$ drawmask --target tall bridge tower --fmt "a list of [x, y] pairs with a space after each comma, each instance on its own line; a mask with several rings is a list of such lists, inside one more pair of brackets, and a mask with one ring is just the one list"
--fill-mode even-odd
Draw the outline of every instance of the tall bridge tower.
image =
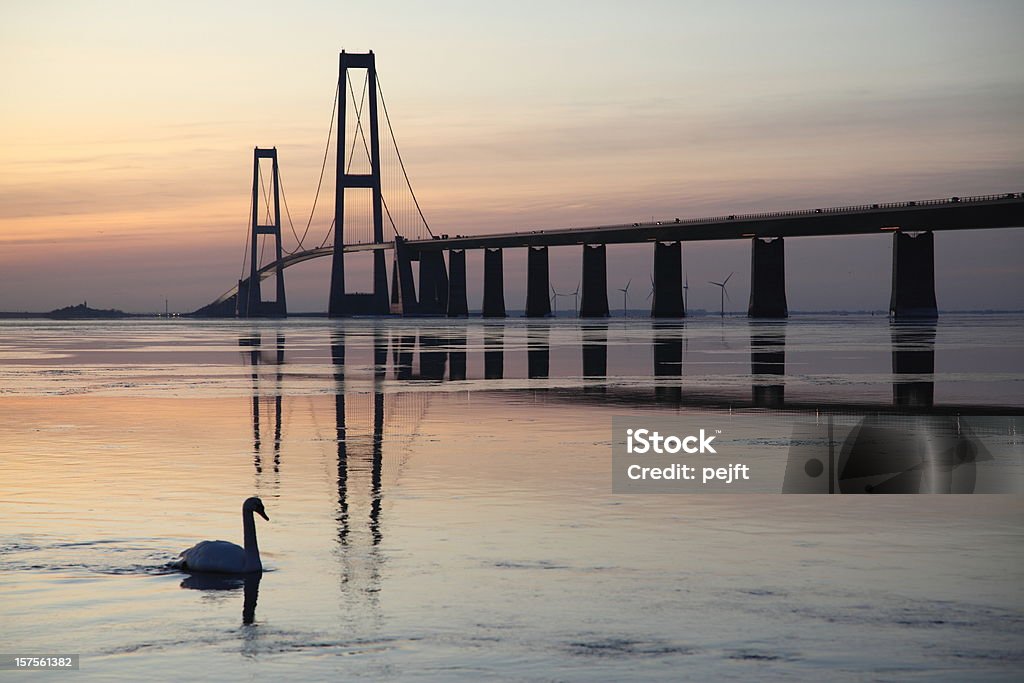
[[[279, 168], [276, 148], [258, 148], [254, 149], [251, 226], [250, 240], [251, 248], [249, 257], [250, 271], [248, 280], [240, 280], [236, 302], [238, 317], [287, 316], [287, 311], [283, 273], [281, 224], [279, 199], [280, 195]], [[276, 301], [263, 301], [259, 274], [261, 253], [259, 235], [271, 235], [275, 238], [276, 284]], [[270, 159], [272, 171], [271, 188], [272, 198], [267, 198], [262, 183], [260, 163], [261, 159]], [[260, 217], [265, 213], [269, 216], [273, 223], [263, 224]], [[261, 204], [261, 194], [264, 198]]]
[[[345, 196], [348, 189], [368, 190], [372, 193], [371, 204], [374, 243], [384, 243], [380, 166], [381, 160], [379, 140], [377, 84], [374, 55], [372, 51], [363, 54], [341, 52], [339, 58], [339, 86], [338, 107], [335, 212], [335, 224], [330, 293], [328, 312], [330, 318], [357, 315], [386, 315], [390, 312], [385, 255], [379, 248], [373, 252], [373, 293], [346, 293], [345, 282], [344, 252], [345, 238]], [[346, 149], [345, 138], [348, 95], [346, 87], [349, 69], [366, 69], [369, 115], [369, 173], [349, 173], [346, 167]]]

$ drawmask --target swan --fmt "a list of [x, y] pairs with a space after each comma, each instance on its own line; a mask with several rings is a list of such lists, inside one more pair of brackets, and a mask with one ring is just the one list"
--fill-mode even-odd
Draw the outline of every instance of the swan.
[[244, 548], [224, 540], [202, 541], [180, 553], [179, 558], [170, 564], [174, 567], [188, 571], [244, 574], [263, 571], [257, 542], [253, 512], [258, 514], [269, 521], [262, 501], [257, 497], [250, 497], [243, 502], [242, 509]]

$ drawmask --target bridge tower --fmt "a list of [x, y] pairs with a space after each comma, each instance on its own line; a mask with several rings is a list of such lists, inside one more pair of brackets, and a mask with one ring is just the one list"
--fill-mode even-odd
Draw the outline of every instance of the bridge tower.
[[[347, 293], [345, 286], [344, 252], [345, 196], [347, 189], [362, 189], [371, 191], [372, 216], [374, 243], [384, 243], [380, 165], [381, 161], [379, 142], [377, 84], [374, 53], [347, 53], [342, 51], [339, 56], [339, 86], [338, 106], [335, 211], [335, 226], [330, 295], [328, 311], [330, 318], [357, 315], [387, 315], [390, 311], [385, 258], [383, 250], [373, 250], [373, 293]], [[370, 173], [348, 173], [346, 167], [346, 118], [348, 101], [347, 80], [349, 69], [365, 69], [367, 73], [367, 96], [369, 108], [369, 139]]]
[[[286, 316], [287, 312], [283, 274], [281, 226], [279, 196], [279, 168], [276, 148], [257, 148], [254, 152], [251, 225], [250, 243], [251, 245], [249, 279], [240, 281], [236, 300], [238, 317]], [[276, 281], [276, 301], [263, 301], [259, 276], [260, 262], [259, 235], [271, 235], [275, 237]], [[265, 201], [272, 204], [272, 224], [261, 224], [260, 219], [261, 214], [270, 213], [270, 207], [261, 205], [261, 189], [260, 162], [262, 158], [271, 160], [272, 172], [271, 187], [272, 197]]]

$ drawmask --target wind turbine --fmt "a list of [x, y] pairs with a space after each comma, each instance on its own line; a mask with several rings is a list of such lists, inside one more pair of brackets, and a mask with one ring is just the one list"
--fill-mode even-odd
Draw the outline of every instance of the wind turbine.
[[688, 274], [685, 274], [684, 277], [683, 293], [684, 303], [684, 313], [688, 312], [688, 303], [687, 299], [688, 289]]
[[709, 281], [709, 283], [721, 287], [721, 316], [724, 317], [724, 302], [728, 296], [726, 288], [726, 285], [728, 281], [734, 273], [730, 273], [721, 283], [717, 282]]
[[573, 292], [574, 300], [574, 304], [575, 310], [578, 316], [579, 309], [579, 305], [578, 303], [580, 283], [578, 282], [576, 290]]
[[623, 292], [624, 296], [624, 305], [623, 307], [624, 317], [627, 317], [627, 307], [628, 289], [631, 283], [631, 278], [624, 288], [620, 288], [617, 290]]
[[579, 285], [578, 283], [576, 290], [571, 293], [561, 293], [556, 290], [551, 286], [552, 293], [553, 307], [553, 315], [557, 316], [557, 300], [559, 296], [563, 297], [574, 296], [575, 299], [578, 299]]
[[553, 312], [553, 317], [557, 317], [557, 301], [559, 296], [569, 296], [569, 294], [565, 294], [557, 292], [552, 285], [551, 288], [552, 292]]

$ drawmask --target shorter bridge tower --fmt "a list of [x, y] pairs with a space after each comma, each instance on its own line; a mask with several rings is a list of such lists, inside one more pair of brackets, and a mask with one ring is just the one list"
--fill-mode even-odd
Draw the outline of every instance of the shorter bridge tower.
[[[283, 317], [287, 315], [282, 256], [282, 238], [281, 233], [279, 168], [276, 148], [258, 148], [254, 149], [251, 225], [250, 241], [251, 247], [249, 258], [250, 264], [249, 277], [239, 281], [236, 314], [240, 317]], [[273, 302], [262, 300], [259, 274], [260, 266], [260, 235], [271, 235], [275, 238], [276, 288], [276, 298]], [[272, 168], [271, 197], [267, 198], [261, 181], [260, 166], [261, 159], [270, 159]], [[268, 213], [273, 222], [269, 224], [262, 224], [260, 216]]]

